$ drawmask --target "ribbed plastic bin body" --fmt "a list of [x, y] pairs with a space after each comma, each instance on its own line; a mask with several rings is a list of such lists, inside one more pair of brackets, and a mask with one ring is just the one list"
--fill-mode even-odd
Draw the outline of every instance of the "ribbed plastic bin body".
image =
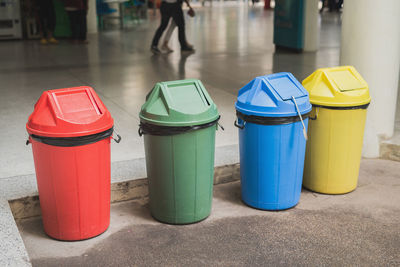
[[35, 105], [34, 111], [31, 115], [26, 126], [29, 134], [29, 141], [32, 145], [33, 154], [44, 229], [47, 234], [55, 239], [72, 241], [90, 238], [101, 234], [108, 228], [110, 220], [110, 140], [113, 133], [113, 120], [109, 112], [91, 87], [77, 87], [45, 91]]
[[149, 184], [150, 210], [153, 217], [162, 222], [174, 224], [186, 224], [200, 221], [208, 217], [211, 211], [214, 168], [215, 134], [219, 115], [215, 105], [200, 81], [196, 80], [177, 81], [158, 83], [149, 94], [140, 113], [141, 122], [140, 131], [144, 136], [147, 175]]
[[270, 75], [258, 77], [240, 90], [236, 106], [238, 120], [235, 124], [239, 129], [240, 165], [242, 200], [248, 205], [255, 208], [267, 210], [282, 210], [295, 206], [299, 201], [301, 189], [305, 154], [306, 140], [305, 132], [308, 124], [308, 115], [311, 109], [307, 92], [295, 78], [289, 73], [278, 73]]
[[[289, 208], [295, 206], [299, 201], [301, 192], [306, 140], [302, 134], [303, 127], [300, 121], [295, 123], [275, 126], [271, 125], [259, 125], [251, 123], [247, 123], [244, 129], [239, 131], [240, 159], [241, 184], [242, 198], [245, 203], [256, 208], [268, 210], [280, 210]], [[308, 119], [303, 120], [307, 128]]]
[[363, 141], [367, 109], [341, 110], [333, 110], [321, 107], [314, 107], [312, 114], [318, 114], [316, 120], [312, 121], [309, 126], [309, 140], [307, 146], [307, 159], [305, 163], [305, 167], [304, 186], [314, 191], [329, 194], [335, 194], [346, 193], [354, 190], [357, 186]]
[[211, 211], [214, 167], [214, 157], [215, 137], [216, 125], [211, 127], [178, 135], [166, 136], [144, 135], [145, 144], [146, 162], [147, 173], [149, 178], [150, 198], [150, 209], [153, 216], [160, 221], [176, 224], [181, 224], [190, 223], [202, 220], [209, 216]]
[[303, 81], [303, 85], [310, 93], [310, 100], [313, 106], [309, 128], [309, 140], [307, 145], [303, 186], [313, 191], [328, 194], [341, 194], [351, 192], [357, 187], [367, 109], [370, 102], [369, 90], [367, 84], [353, 67], [336, 67], [332, 68], [319, 69]]
[[110, 137], [96, 143], [83, 146], [69, 147], [58, 147], [45, 144], [32, 140], [32, 145], [37, 181], [43, 224], [46, 233], [51, 237], [62, 240], [81, 240], [96, 236], [102, 233], [109, 227], [110, 218]]

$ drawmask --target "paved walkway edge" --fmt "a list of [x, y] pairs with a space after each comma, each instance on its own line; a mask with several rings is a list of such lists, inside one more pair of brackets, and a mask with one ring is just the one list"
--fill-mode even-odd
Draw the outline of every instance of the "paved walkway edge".
[[[111, 183], [111, 203], [138, 199], [148, 197], [148, 185], [147, 178], [142, 178], [133, 180]], [[29, 218], [41, 215], [39, 199], [38, 195], [33, 196], [29, 196], [11, 200], [9, 202], [13, 216], [16, 220]], [[234, 164], [215, 167], [214, 174], [214, 184], [226, 183], [239, 180], [240, 176], [240, 170], [239, 163]]]

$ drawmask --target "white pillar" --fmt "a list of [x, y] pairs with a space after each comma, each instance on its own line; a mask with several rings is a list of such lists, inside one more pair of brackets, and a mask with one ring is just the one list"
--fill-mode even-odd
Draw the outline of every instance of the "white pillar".
[[372, 100], [368, 112], [364, 139], [363, 156], [368, 157], [379, 157], [379, 151], [380, 141], [391, 137], [394, 131], [394, 127], [397, 93], [399, 79], [400, 57], [400, 0], [350, 0], [344, 2], [344, 7], [342, 23], [342, 30], [340, 64], [343, 65], [353, 65], [368, 83]]
[[319, 13], [318, 4], [319, 0], [305, 0], [304, 11], [304, 16], [305, 20], [304, 25], [304, 51], [309, 52], [313, 52], [318, 50], [319, 46], [319, 37], [320, 33], [319, 24]]
[[87, 27], [88, 33], [97, 33], [98, 29], [97, 28], [97, 19], [96, 4], [96, 0], [88, 0], [88, 6], [87, 23]]

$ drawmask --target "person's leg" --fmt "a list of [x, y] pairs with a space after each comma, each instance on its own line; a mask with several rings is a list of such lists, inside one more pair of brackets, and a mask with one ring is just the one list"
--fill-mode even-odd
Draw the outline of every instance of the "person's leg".
[[161, 17], [161, 22], [159, 27], [156, 31], [152, 42], [152, 48], [158, 46], [159, 40], [161, 38], [162, 34], [168, 25], [169, 20], [171, 16], [171, 5], [173, 4], [169, 4], [164, 2], [161, 5], [160, 9]]
[[334, 11], [336, 5], [336, 1], [334, 0], [328, 0], [328, 2], [329, 12], [333, 12], [333, 9]]
[[46, 40], [47, 35], [46, 22], [46, 4], [44, 0], [40, 0], [36, 3], [38, 3], [38, 12], [37, 17], [41, 33], [41, 41], [39, 41], [43, 44], [47, 44], [47, 38]]
[[79, 25], [78, 39], [82, 42], [84, 42], [86, 41], [87, 33], [87, 17], [86, 10], [79, 10], [78, 13], [79, 21], [78, 25]]
[[77, 17], [76, 11], [67, 11], [69, 18], [70, 22], [71, 34], [71, 38], [74, 42], [75, 41], [78, 39], [79, 31], [79, 23]]
[[170, 22], [167, 30], [165, 34], [164, 39], [161, 50], [165, 50], [169, 53], [173, 52], [173, 51], [168, 45], [168, 43], [175, 28], [176, 28], [176, 24], [173, 19], [170, 19]]
[[181, 50], [185, 50], [188, 48], [186, 44], [185, 25], [184, 17], [183, 15], [183, 11], [181, 5], [177, 3], [178, 4], [174, 4], [174, 9], [172, 14], [173, 18], [173, 19], [178, 27], [178, 36], [181, 47]]
[[164, 41], [164, 42], [168, 43], [172, 35], [172, 34], [176, 27], [177, 26], [174, 20], [172, 19], [171, 18], [169, 26], [165, 34]]
[[343, 0], [339, 0], [337, 3], [337, 7], [336, 8], [338, 12], [341, 8], [343, 4]]
[[54, 39], [53, 36], [55, 30], [56, 24], [56, 19], [55, 12], [54, 8], [53, 1], [49, 0], [51, 1], [47, 1], [47, 30], [48, 32], [47, 37], [51, 43], [57, 43], [57, 40]]

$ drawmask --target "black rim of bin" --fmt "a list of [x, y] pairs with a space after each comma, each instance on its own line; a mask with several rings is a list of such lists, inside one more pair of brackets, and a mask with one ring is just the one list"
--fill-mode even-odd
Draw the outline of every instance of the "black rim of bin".
[[367, 109], [370, 104], [371, 103], [366, 103], [368, 104], [353, 106], [330, 106], [318, 105], [312, 104], [313, 107], [317, 107], [329, 109], [340, 110], [346, 110], [363, 109]]
[[[251, 115], [247, 115], [242, 113], [236, 110], [236, 114], [238, 118], [244, 121], [249, 123], [253, 123], [263, 125], [277, 125], [294, 123], [302, 120], [300, 118], [298, 115], [294, 116], [282, 117], [267, 117]], [[303, 119], [304, 119], [308, 118], [311, 112], [306, 113], [301, 115]]]
[[90, 135], [74, 137], [48, 137], [31, 134], [30, 137], [34, 140], [48, 145], [64, 147], [70, 147], [86, 145], [95, 143], [104, 139], [108, 138], [112, 136], [114, 130], [112, 126], [111, 128], [105, 131], [98, 133]]
[[180, 134], [188, 132], [202, 129], [207, 128], [213, 126], [217, 124], [220, 118], [220, 116], [215, 120], [204, 124], [189, 126], [164, 126], [152, 124], [141, 121], [140, 123], [138, 132], [141, 137], [143, 134], [147, 134], [161, 136], [167, 136]]

